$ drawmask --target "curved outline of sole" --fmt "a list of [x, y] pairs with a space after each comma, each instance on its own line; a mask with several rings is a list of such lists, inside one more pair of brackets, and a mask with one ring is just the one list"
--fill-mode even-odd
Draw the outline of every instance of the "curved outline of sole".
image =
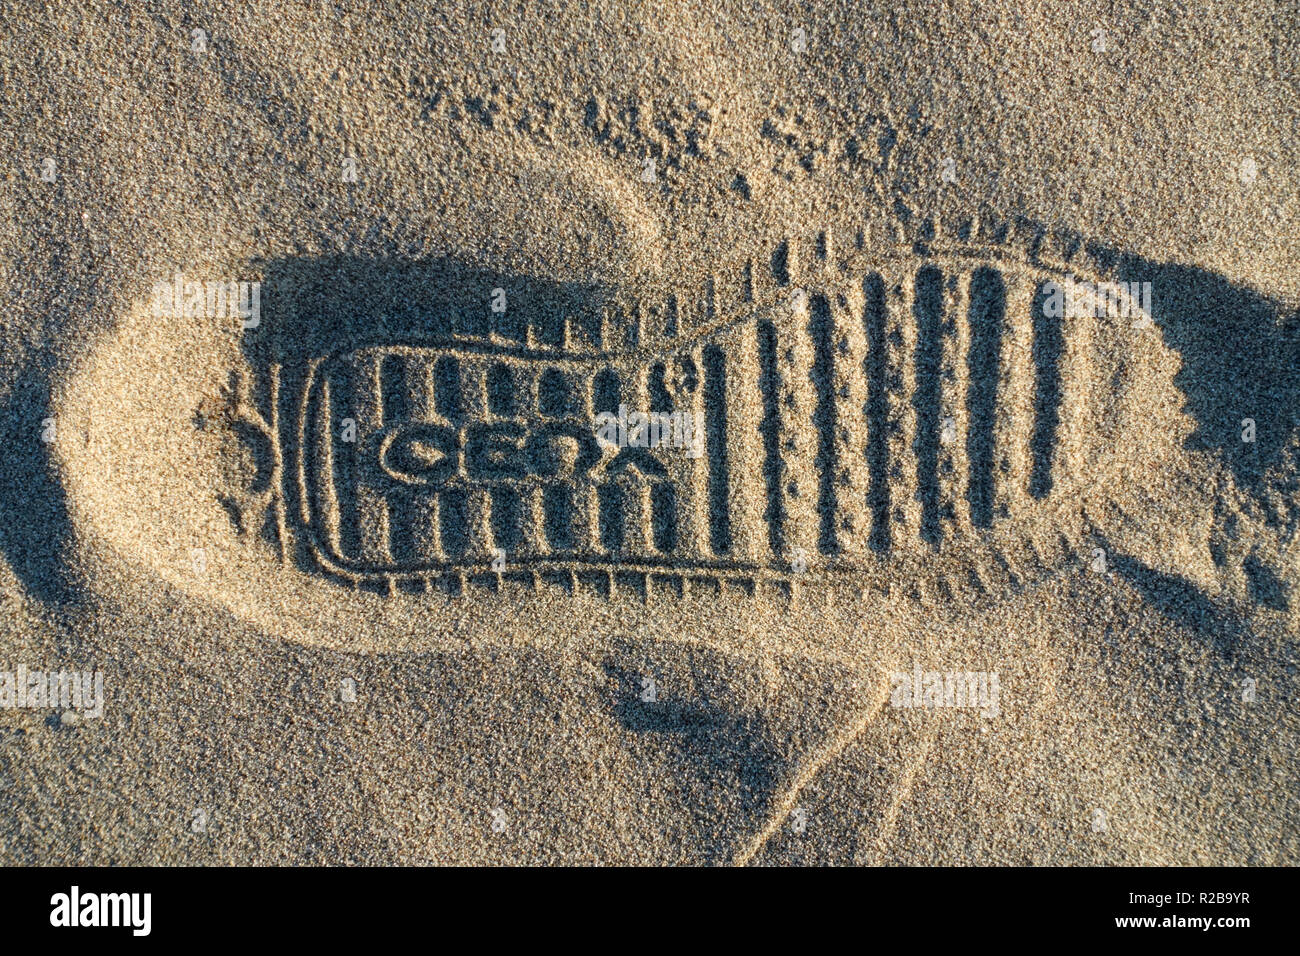
[[[508, 576], [490, 570], [488, 561], [449, 563], [416, 576], [389, 569], [349, 569], [322, 557], [326, 549], [313, 547], [313, 563], [318, 570], [343, 583], [395, 593], [399, 578], [419, 590], [441, 584], [459, 592], [471, 583], [498, 589], [507, 577], [536, 587], [555, 582], [572, 591], [593, 580], [595, 589], [609, 595], [624, 583], [646, 598], [652, 581], [666, 584], [680, 593], [698, 581], [706, 588], [719, 588], [721, 578], [729, 578], [751, 594], [760, 586], [771, 586], [791, 597], [797, 587], [836, 579], [838, 571], [874, 570], [878, 565], [852, 567], [834, 556], [809, 572], [792, 575], [789, 560], [768, 561], [754, 566], [735, 566], [725, 561], [688, 565], [670, 555], [654, 562], [609, 557], [603, 561], [568, 561], [550, 556], [533, 560], [542, 570], [530, 569], [528, 561], [511, 556]], [[936, 240], [945, 250], [932, 255], [920, 240], [896, 242], [892, 251], [877, 251], [860, 240], [856, 250], [838, 261], [826, 253], [821, 277], [806, 285], [815, 291], [846, 281], [845, 276], [890, 262], [914, 265], [913, 274], [927, 262], [956, 271], [1000, 267], [1008, 274], [1017, 266], [1062, 276], [1079, 275], [1069, 264], [1084, 244], [1058, 243], [1064, 262], [1044, 254], [1043, 234], [1035, 232], [1029, 241], [1015, 238], [1008, 226], [981, 227], [977, 222], [960, 225], [954, 235], [962, 245]], [[674, 328], [649, 337], [644, 345], [589, 353], [561, 348], [536, 354], [570, 362], [635, 357], [646, 364], [687, 347], [699, 348], [733, 329], [764, 321], [764, 301], [769, 308], [794, 286], [798, 274], [791, 274], [789, 239], [777, 247], [784, 251], [783, 286], [779, 282], [761, 293], [754, 290], [753, 258], [746, 263], [743, 282], [750, 304], [743, 315], [715, 318], [683, 334], [675, 305], [660, 312], [672, 317]], [[893, 579], [926, 580], [929, 561], [924, 548], [901, 551], [889, 554]], [[967, 594], [970, 581], [977, 597], [989, 589], [981, 577], [979, 560], [960, 561], [964, 568], [939, 578], [936, 588]], [[298, 408], [297, 433], [288, 442], [304, 449], [307, 439], [303, 424], [310, 393], [304, 390]], [[1070, 541], [1063, 537], [1059, 549], [1053, 541], [1047, 544], [1060, 557], [1071, 553]], [[1033, 577], [1035, 569], [1023, 563], [1012, 572], [1012, 578]], [[277, 527], [282, 539], [289, 532], [280, 516], [290, 510], [277, 504]], [[1029, 564], [1044, 564], [1032, 539]], [[719, 282], [711, 277], [705, 285], [711, 303]], [[1100, 271], [1101, 258], [1084, 265], [1095, 278]], [[302, 529], [311, 528], [311, 517], [303, 508]], [[644, 342], [647, 333], [638, 325], [633, 337]], [[286, 473], [281, 483], [286, 498], [291, 494]], [[716, 315], [715, 306], [710, 305], [699, 314]], [[305, 479], [300, 466], [296, 477], [301, 488]], [[277, 459], [283, 459], [286, 451], [277, 444]], [[638, 317], [651, 309], [633, 308]], [[1001, 553], [983, 557], [1001, 561]], [[304, 456], [295, 454], [299, 467]]]

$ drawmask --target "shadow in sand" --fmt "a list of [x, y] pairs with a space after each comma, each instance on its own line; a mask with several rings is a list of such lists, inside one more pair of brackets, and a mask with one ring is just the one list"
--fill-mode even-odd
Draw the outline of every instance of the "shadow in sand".
[[[1287, 308], [1282, 302], [1198, 267], [1157, 262], [1099, 244], [1090, 244], [1087, 251], [1122, 282], [1151, 282], [1153, 317], [1166, 345], [1180, 355], [1181, 365], [1173, 380], [1197, 426], [1187, 441], [1190, 448], [1215, 454], [1226, 464], [1239, 488], [1258, 503], [1267, 521], [1286, 537], [1294, 534], [1300, 521], [1300, 476], [1294, 456], [1300, 424], [1300, 311]], [[1244, 633], [1233, 615], [1206, 597], [1195, 585], [1176, 575], [1157, 571], [1123, 555], [1112, 560], [1117, 571], [1168, 617], [1211, 638], [1217, 651], [1227, 656]], [[1253, 553], [1243, 564], [1252, 600], [1277, 611], [1290, 607], [1285, 583]], [[1254, 422], [1254, 442], [1242, 440], [1246, 418]], [[1236, 523], [1228, 523], [1227, 534], [1235, 534]]]
[[1238, 643], [1246, 634], [1237, 617], [1210, 599], [1195, 585], [1179, 575], [1153, 569], [1135, 558], [1121, 554], [1111, 554], [1107, 542], [1101, 541], [1110, 556], [1108, 560], [1113, 570], [1138, 591], [1147, 602], [1172, 621], [1192, 632], [1206, 637], [1218, 653], [1226, 659], [1232, 657]]
[[264, 264], [261, 325], [245, 334], [245, 350], [251, 362], [287, 362], [304, 357], [319, 357], [366, 345], [386, 345], [409, 341], [430, 342], [472, 339], [524, 346], [529, 340], [543, 345], [562, 346], [565, 334], [597, 343], [601, 316], [612, 295], [605, 286], [562, 282], [473, 268], [451, 260], [417, 261], [336, 256], [276, 260]]
[[[1189, 441], [1195, 448], [1216, 452], [1228, 465], [1238, 486], [1257, 499], [1280, 491], [1290, 502], [1289, 513], [1275, 512], [1272, 504], [1264, 503], [1269, 521], [1293, 534], [1298, 518], [1296, 492], [1300, 490], [1294, 468], [1284, 469], [1280, 479], [1274, 471], [1294, 444], [1300, 425], [1300, 312], [1286, 309], [1280, 302], [1203, 269], [1148, 260], [1112, 250], [1094, 249], [1095, 253], [1114, 262], [1115, 274], [1123, 281], [1152, 282], [1154, 317], [1167, 346], [1178, 352], [1183, 363], [1174, 380], [1198, 426]], [[1243, 441], [1243, 420], [1255, 422], [1255, 441]]]
[[75, 603], [78, 596], [69, 576], [65, 553], [73, 538], [73, 528], [68, 512], [65, 491], [59, 479], [52, 452], [52, 443], [45, 442], [48, 424], [57, 428], [51, 401], [51, 383], [54, 356], [44, 351], [31, 363], [0, 410], [0, 431], [8, 437], [0, 473], [0, 545], [9, 564], [30, 595], [50, 605]]
[[[708, 786], [734, 789], [739, 798], [738, 811], [744, 819], [764, 819], [776, 788], [779, 757], [764, 720], [758, 713], [747, 715], [704, 701], [645, 700], [647, 687], [642, 676], [606, 662], [605, 672], [618, 686], [614, 715], [626, 729], [639, 735], [655, 735], [657, 747], [679, 766], [683, 777], [690, 776], [705, 782]], [[702, 834], [709, 862], [723, 862], [734, 852], [734, 833], [718, 830]]]
[[1288, 588], [1285, 581], [1280, 578], [1253, 553], [1243, 563], [1243, 569], [1245, 573], [1250, 597], [1259, 604], [1272, 610], [1286, 612], [1290, 607]]

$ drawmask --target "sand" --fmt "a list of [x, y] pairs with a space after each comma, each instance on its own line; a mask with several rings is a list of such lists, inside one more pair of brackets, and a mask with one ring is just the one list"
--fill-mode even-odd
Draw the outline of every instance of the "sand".
[[[0, 282], [6, 301], [0, 392], [6, 447], [0, 470], [0, 859], [5, 863], [1279, 864], [1297, 862], [1296, 639], [1300, 631], [1300, 260], [1295, 13], [1273, 4], [919, 4], [903, 10], [773, 4], [433, 8], [247, 4], [7, 11], [2, 20]], [[103, 711], [9, 693], [2, 682], [18, 670], [102, 675]], [[677, 412], [685, 442], [599, 441], [596, 413]], [[1052, 291], [1117, 288], [1109, 300], [1057, 311]]]

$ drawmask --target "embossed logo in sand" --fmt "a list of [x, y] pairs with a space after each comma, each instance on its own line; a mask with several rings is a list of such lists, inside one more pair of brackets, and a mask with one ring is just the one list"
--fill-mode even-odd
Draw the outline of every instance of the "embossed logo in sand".
[[[458, 346], [362, 348], [309, 366], [302, 403], [300, 474], [303, 524], [321, 558], [340, 569], [355, 572], [419, 573], [490, 562], [496, 554], [511, 562], [600, 561], [620, 556], [639, 561], [661, 562], [679, 550], [676, 504], [696, 485], [709, 480], [706, 470], [655, 447], [612, 447], [598, 438], [597, 411], [618, 406], [624, 380], [615, 367], [597, 360], [561, 360], [547, 356], [495, 354]], [[676, 388], [675, 402], [692, 402], [697, 387]], [[657, 530], [645, 541], [635, 535], [650, 525]]]

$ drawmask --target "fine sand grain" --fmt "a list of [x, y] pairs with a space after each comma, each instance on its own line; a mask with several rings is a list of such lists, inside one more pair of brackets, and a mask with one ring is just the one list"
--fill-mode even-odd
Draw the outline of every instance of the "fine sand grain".
[[[1284, 4], [946, 3], [891, 10], [858, 4], [375, 6], [353, 14], [322, 4], [6, 5], [0, 17], [0, 286], [6, 302], [0, 400], [0, 863], [1280, 864], [1297, 862], [1297, 638], [1300, 634], [1300, 214], [1296, 14]], [[102, 674], [102, 716], [16, 688], [18, 669]], [[677, 432], [638, 442], [637, 412], [673, 413]], [[610, 448], [597, 414], [633, 417]]]

